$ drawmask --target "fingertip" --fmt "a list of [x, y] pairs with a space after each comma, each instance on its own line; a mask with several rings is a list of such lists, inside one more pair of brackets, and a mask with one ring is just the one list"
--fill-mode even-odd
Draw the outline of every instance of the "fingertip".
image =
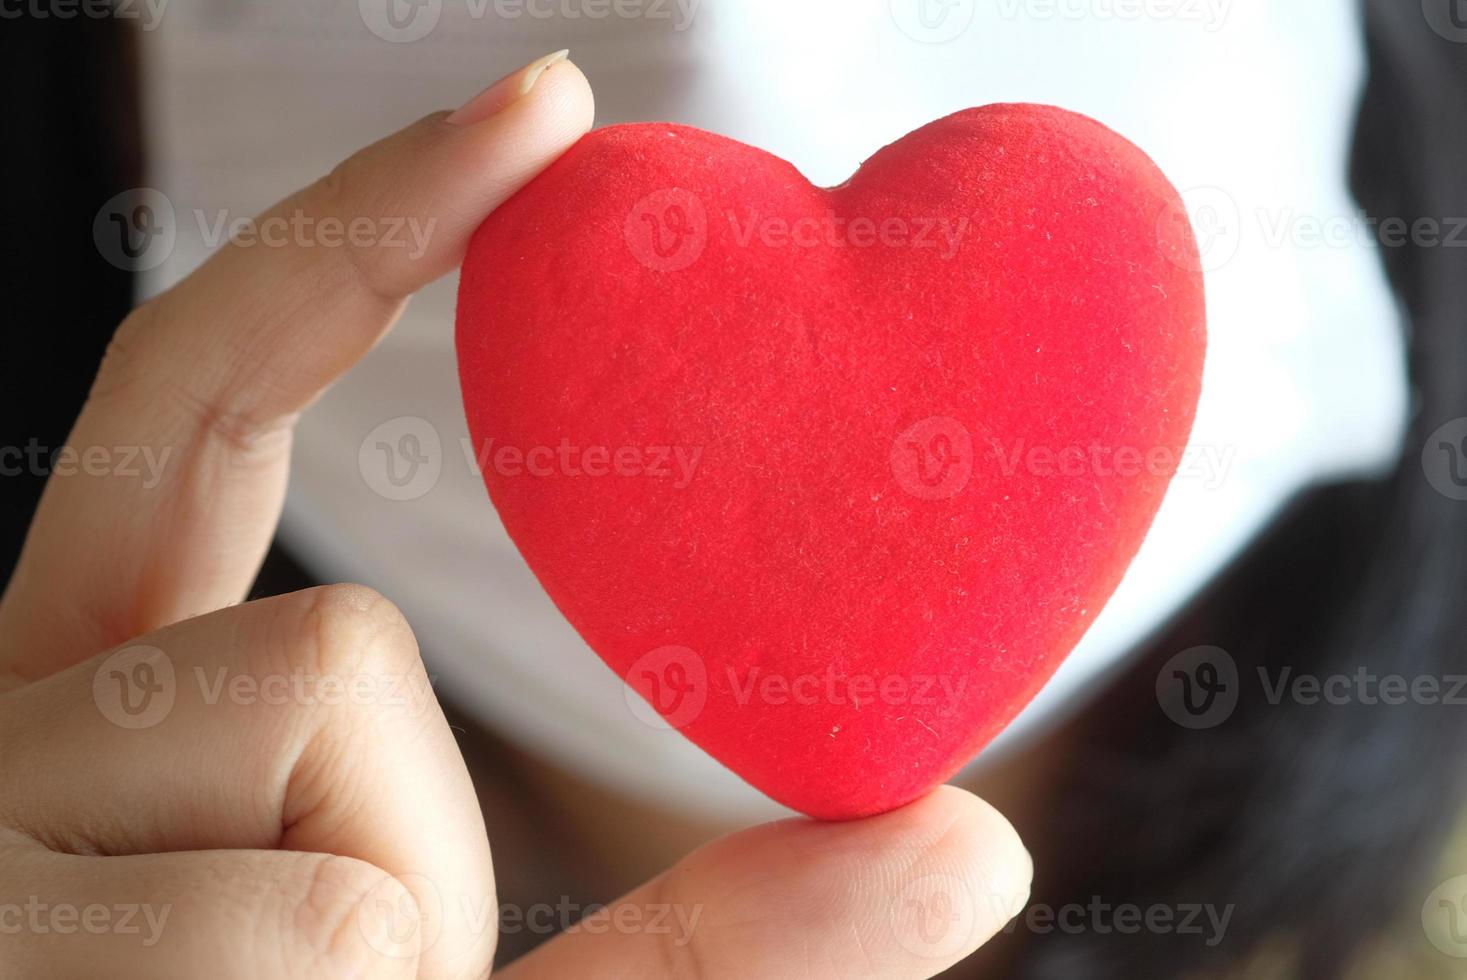
[[925, 975], [924, 966], [941, 968], [961, 961], [994, 937], [1027, 906], [1033, 877], [1033, 860], [1010, 822], [987, 802], [957, 787], [944, 786], [901, 809], [871, 820], [878, 826], [885, 824], [892, 836], [890, 886], [878, 900], [886, 905], [894, 956], [916, 975]]
[[441, 274], [461, 260], [471, 233], [495, 209], [567, 151], [590, 130], [594, 119], [594, 98], [588, 79], [568, 58], [545, 67], [527, 93], [484, 120], [470, 124], [451, 122], [451, 114], [441, 113], [432, 118], [436, 136], [422, 148], [427, 151], [408, 161], [415, 171], [411, 178], [423, 188], [424, 212], [442, 218], [441, 234], [430, 246], [432, 272]]
[[542, 168], [591, 129], [594, 119], [594, 95], [588, 79], [575, 63], [567, 57], [549, 64], [539, 71], [529, 90], [482, 120], [466, 125], [461, 120], [464, 109], [438, 117], [443, 125], [470, 134], [468, 138], [488, 141], [500, 147], [509, 146], [521, 157], [538, 159]]
[[964, 789], [944, 784], [928, 796], [909, 805], [914, 807], [926, 803], [932, 812], [931, 820], [948, 819], [952, 820], [948, 836], [960, 845], [983, 853], [993, 862], [995, 871], [1003, 871], [1003, 878], [1021, 884], [1026, 893], [1032, 883], [1033, 869], [1032, 858], [1017, 830], [1006, 817], [985, 800]]
[[[937, 948], [957, 959], [967, 955], [996, 933], [1027, 904], [1033, 877], [1033, 860], [1013, 825], [988, 802], [958, 787], [943, 785], [926, 796], [885, 814], [842, 825], [861, 837], [860, 852], [873, 855], [881, 870], [880, 879], [893, 883], [886, 896], [900, 931], [904, 914], [939, 916], [946, 910], [959, 919]], [[933, 936], [932, 923], [916, 922], [917, 932]], [[912, 948], [911, 934], [897, 936], [905, 948]], [[926, 940], [915, 942], [926, 949]], [[948, 942], [961, 945], [948, 949]]]
[[944, 820], [950, 820], [947, 831], [933, 847], [933, 856], [952, 862], [954, 870], [969, 882], [974, 895], [990, 899], [994, 908], [1009, 910], [997, 924], [999, 928], [1026, 906], [1031, 891], [1034, 872], [1033, 858], [1012, 823], [989, 803], [966, 790], [951, 786], [942, 786], [927, 798]]
[[544, 71], [531, 94], [543, 100], [555, 117], [565, 120], [569, 132], [573, 132], [578, 136], [590, 130], [594, 122], [595, 103], [593, 90], [588, 79], [574, 61], [567, 58], [552, 65]]
[[374, 293], [400, 300], [450, 271], [462, 261], [472, 234], [492, 212], [569, 149], [592, 127], [595, 103], [588, 80], [570, 60], [562, 60], [545, 67], [525, 94], [479, 120], [463, 114], [482, 94], [456, 113], [440, 111], [352, 156], [326, 179], [285, 204], [313, 214], [331, 214], [348, 223], [372, 217], [400, 230], [402, 247], [339, 249], [336, 253], [350, 254]]
[[843, 823], [822, 823], [799, 819], [758, 828], [719, 843], [694, 860], [709, 880], [717, 880], [741, 897], [745, 916], [776, 908], [787, 931], [774, 930], [774, 946], [804, 942], [824, 949], [829, 963], [862, 960], [879, 967], [879, 976], [928, 977], [947, 969], [992, 939], [1027, 906], [1034, 871], [1031, 857], [1011, 823], [987, 802], [959, 788], [944, 786], [924, 797], [887, 814]]

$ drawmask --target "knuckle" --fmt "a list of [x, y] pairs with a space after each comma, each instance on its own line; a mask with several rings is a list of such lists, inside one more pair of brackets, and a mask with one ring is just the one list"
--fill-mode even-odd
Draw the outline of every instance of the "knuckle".
[[[180, 353], [163, 334], [168, 317], [166, 293], [134, 309], [118, 327], [108, 345], [91, 391], [85, 412], [134, 414], [142, 404], [164, 403], [178, 423], [181, 440], [218, 441], [241, 463], [256, 459], [274, 463], [286, 448], [297, 415], [289, 412], [257, 414], [251, 407], [247, 392], [227, 386], [217, 389], [194, 390], [198, 379], [176, 369]], [[219, 358], [229, 357], [227, 350], [216, 353]]]
[[[327, 174], [302, 191], [296, 202], [302, 212], [318, 219], [334, 218], [350, 229], [361, 221], [372, 221], [380, 202], [370, 176], [363, 172], [373, 170], [369, 149], [338, 164]], [[351, 277], [365, 290], [389, 305], [399, 302], [390, 260], [377, 248], [350, 241], [340, 248], [331, 250]]]
[[306, 873], [297, 881], [287, 903], [288, 925], [300, 946], [302, 977], [416, 977], [421, 939], [415, 918], [417, 903], [405, 884], [370, 863], [334, 855], [321, 855], [310, 862]]
[[322, 674], [332, 675], [392, 673], [397, 674], [414, 671], [420, 667], [417, 643], [406, 618], [392, 602], [370, 587], [351, 584], [336, 584], [310, 590], [304, 594], [307, 608], [301, 620], [302, 642], [296, 645], [308, 668]]
[[357, 182], [355, 172], [357, 168], [356, 157], [350, 157], [337, 164], [326, 174], [307, 187], [304, 193], [304, 199], [325, 214], [335, 214], [350, 199], [350, 192], [356, 188]]

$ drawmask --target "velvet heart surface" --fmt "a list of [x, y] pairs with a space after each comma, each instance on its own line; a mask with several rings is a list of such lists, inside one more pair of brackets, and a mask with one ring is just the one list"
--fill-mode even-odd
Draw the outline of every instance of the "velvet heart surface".
[[[1176, 191], [1143, 152], [1096, 121], [1051, 106], [993, 105], [949, 115], [876, 152], [845, 185], [817, 189], [786, 161], [724, 137], [668, 123], [615, 126], [591, 132], [499, 209], [476, 231], [462, 271], [456, 340], [464, 402], [475, 452], [499, 518], [551, 598], [593, 650], [670, 724], [771, 798], [819, 819], [847, 819], [886, 811], [915, 799], [974, 757], [1040, 689], [1100, 612], [1144, 538], [1187, 443], [1201, 385], [1206, 339], [1203, 287], [1195, 239]], [[583, 663], [545, 662], [547, 674], [588, 668]]]

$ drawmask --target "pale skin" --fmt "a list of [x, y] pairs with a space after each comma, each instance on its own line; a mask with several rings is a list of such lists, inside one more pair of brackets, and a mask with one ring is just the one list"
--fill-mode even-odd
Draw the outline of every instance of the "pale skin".
[[[440, 112], [364, 150], [274, 209], [276, 215], [436, 221], [425, 253], [360, 246], [224, 248], [184, 282], [136, 310], [119, 328], [68, 445], [176, 447], [158, 486], [80, 471], [51, 479], [0, 611], [0, 978], [477, 978], [489, 975], [496, 941], [493, 866], [483, 818], [458, 747], [432, 694], [410, 626], [386, 598], [360, 586], [330, 586], [244, 604], [281, 512], [294, 420], [391, 327], [411, 293], [455, 269], [477, 224], [591, 127], [592, 90], [572, 62], [528, 65], [453, 116]], [[992, 937], [1026, 900], [1033, 867], [1009, 822], [970, 793], [944, 787], [903, 810], [841, 825], [790, 819], [711, 842], [614, 904], [601, 920], [559, 936], [496, 975], [523, 978], [916, 978], [937, 975]], [[174, 702], [162, 721], [134, 728], [107, 706], [111, 674], [155, 679], [164, 661], [174, 674]], [[322, 678], [358, 684], [347, 697], [322, 695]]]

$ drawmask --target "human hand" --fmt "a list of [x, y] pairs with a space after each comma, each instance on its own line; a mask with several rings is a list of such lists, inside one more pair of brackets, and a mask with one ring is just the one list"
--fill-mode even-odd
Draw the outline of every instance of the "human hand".
[[[157, 486], [80, 472], [51, 479], [0, 611], [0, 977], [485, 977], [492, 963], [498, 919], [489, 846], [469, 775], [433, 695], [408, 623], [386, 599], [363, 587], [333, 586], [242, 604], [281, 512], [294, 418], [388, 330], [413, 292], [457, 267], [479, 222], [590, 128], [592, 92], [570, 61], [541, 62], [517, 72], [455, 114], [436, 114], [363, 151], [262, 218], [300, 216], [374, 228], [409, 217], [432, 231], [421, 254], [369, 245], [225, 247], [190, 278], [136, 310], [120, 327], [68, 445], [173, 447], [174, 453]], [[973, 950], [1022, 906], [1031, 873], [1028, 856], [1003, 818], [969, 794], [946, 788], [895, 813], [843, 825], [785, 820], [718, 841], [504, 971], [506, 977], [929, 977]]]

